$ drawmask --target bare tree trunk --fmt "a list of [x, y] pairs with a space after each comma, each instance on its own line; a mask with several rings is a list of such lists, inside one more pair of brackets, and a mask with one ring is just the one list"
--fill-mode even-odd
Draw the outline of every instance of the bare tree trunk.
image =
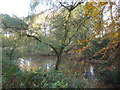
[[58, 70], [59, 68], [60, 63], [61, 61], [62, 53], [58, 54], [57, 55], [57, 61], [55, 66], [55, 70]]

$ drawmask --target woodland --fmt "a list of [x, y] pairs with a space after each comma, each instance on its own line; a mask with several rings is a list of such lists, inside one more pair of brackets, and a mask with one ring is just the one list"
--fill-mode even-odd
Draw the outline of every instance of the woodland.
[[[54, 0], [32, 0], [35, 2], [31, 2], [29, 7], [30, 7], [29, 13], [27, 17], [19, 17], [15, 15], [0, 14], [0, 29], [1, 47], [0, 47], [2, 54], [0, 57], [2, 58], [2, 72], [1, 76], [2, 76], [1, 84], [3, 89], [10, 88], [59, 88], [57, 89], [64, 88], [120, 88], [120, 70], [119, 66], [120, 58], [120, 22], [120, 6], [118, 3], [109, 1], [103, 2], [90, 1], [88, 2], [84, 0], [70, 0], [66, 1]], [[50, 7], [45, 10], [38, 13], [36, 13], [36, 7], [40, 5], [44, 5]]]

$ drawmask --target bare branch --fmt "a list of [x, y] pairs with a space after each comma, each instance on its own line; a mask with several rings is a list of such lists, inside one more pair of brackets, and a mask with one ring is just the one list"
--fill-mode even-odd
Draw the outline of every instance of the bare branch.
[[31, 37], [35, 39], [41, 43], [44, 43], [44, 45], [47, 45], [52, 48], [55, 52], [56, 53], [58, 53], [56, 49], [52, 44], [48, 43], [46, 43], [41, 40], [37, 37], [32, 35], [26, 34], [25, 33], [23, 34], [29, 37]]
[[84, 2], [78, 2], [76, 5], [76, 3], [73, 5], [66, 6], [61, 3], [63, 2], [59, 2], [61, 6], [62, 6], [70, 12], [75, 9], [78, 5], [82, 4]]

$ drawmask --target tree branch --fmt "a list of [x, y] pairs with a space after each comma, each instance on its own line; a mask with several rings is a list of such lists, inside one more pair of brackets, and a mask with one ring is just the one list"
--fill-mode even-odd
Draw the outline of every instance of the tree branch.
[[61, 3], [63, 2], [59, 2], [61, 6], [68, 10], [70, 12], [75, 9], [78, 5], [82, 4], [84, 2], [79, 2], [75, 5], [76, 4], [72, 5], [66, 6]]
[[80, 28], [85, 22], [85, 21], [89, 19], [91, 17], [87, 17], [89, 18], [85, 18], [87, 19], [85, 20], [84, 21], [80, 23], [80, 25], [76, 30], [77, 32], [68, 39], [69, 40], [67, 44], [65, 44], [65, 47], [68, 46], [72, 39], [74, 37]]
[[31, 37], [35, 39], [40, 42], [42, 42], [40, 39], [35, 36], [33, 36], [25, 33], [23, 34], [29, 37]]
[[50, 47], [54, 50], [56, 54], [58, 53], [56, 49], [52, 44], [46, 43], [41, 40], [37, 37], [35, 36], [33, 36], [25, 33], [23, 34], [29, 37], [31, 37], [35, 39], [41, 43], [43, 42], [45, 44], [43, 45], [48, 45]]

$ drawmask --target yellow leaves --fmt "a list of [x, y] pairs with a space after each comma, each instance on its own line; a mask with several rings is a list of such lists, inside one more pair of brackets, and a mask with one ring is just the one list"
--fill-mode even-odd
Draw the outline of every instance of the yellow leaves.
[[84, 45], [83, 44], [79, 39], [78, 42], [80, 45]]
[[108, 22], [104, 22], [103, 24], [108, 26]]
[[91, 34], [91, 38], [90, 36], [89, 41], [94, 39], [95, 38], [95, 34]]
[[82, 52], [89, 48], [88, 46], [84, 47], [82, 49], [78, 50], [74, 50], [72, 51], [73, 53], [76, 52], [74, 53], [81, 52]]
[[84, 16], [87, 17], [88, 15], [88, 13], [85, 13]]
[[95, 20], [100, 21], [98, 20], [102, 19], [97, 16], [99, 15], [103, 12], [101, 11], [96, 11], [94, 12], [90, 13], [92, 14], [86, 13], [84, 15], [85, 17], [90, 16], [92, 16], [92, 18], [86, 20], [85, 23], [87, 23], [93, 20]]
[[83, 43], [85, 43], [89, 41], [90, 40], [78, 40], [77, 42], [81, 45], [83, 45]]
[[115, 36], [119, 36], [119, 33], [117, 32], [116, 31]]
[[94, 39], [95, 35], [96, 34], [91, 34], [91, 37], [89, 39], [85, 40], [77, 40], [78, 44], [83, 45], [83, 43], [88, 43], [89, 41]]
[[74, 53], [75, 52], [82, 52], [82, 48], [81, 50], [75, 50], [71, 51]]
[[81, 48], [84, 50], [85, 50], [88, 48], [86, 47]]
[[91, 16], [93, 17], [89, 19], [84, 22], [87, 23], [91, 21], [91, 20], [95, 20], [99, 21], [100, 20], [99, 16], [103, 11], [102, 12], [101, 7], [107, 4], [107, 2], [100, 2], [96, 3], [92, 2], [88, 2], [84, 7], [85, 14], [83, 15], [86, 17]]
[[100, 10], [98, 10], [96, 11], [91, 14], [92, 16], [96, 16], [102, 13], [102, 11]]
[[107, 5], [109, 3], [107, 2], [99, 2], [98, 6], [102, 7], [103, 6]]
[[114, 34], [114, 38], [120, 37], [119, 36], [119, 32], [115, 32]]

